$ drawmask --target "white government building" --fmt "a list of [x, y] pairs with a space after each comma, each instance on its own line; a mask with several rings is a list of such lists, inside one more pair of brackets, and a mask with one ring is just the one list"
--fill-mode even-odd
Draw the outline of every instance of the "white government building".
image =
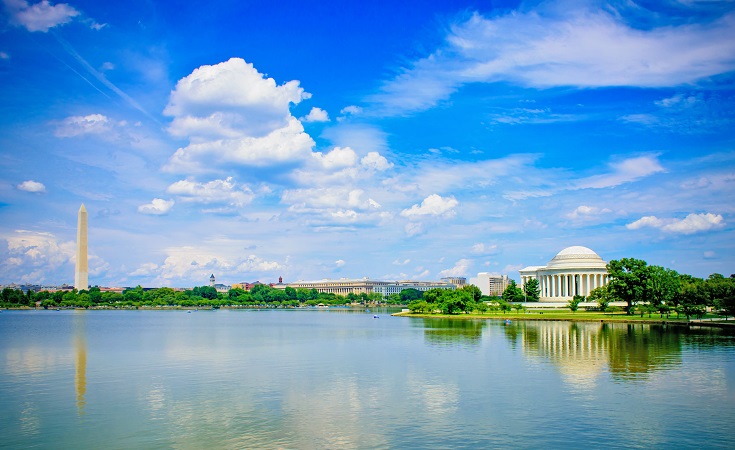
[[535, 279], [539, 282], [541, 302], [557, 302], [568, 301], [575, 295], [587, 296], [595, 288], [607, 285], [609, 280], [606, 264], [599, 255], [592, 250], [582, 246], [572, 246], [562, 250], [545, 266], [530, 266], [520, 270], [521, 282], [522, 287], [531, 279]]

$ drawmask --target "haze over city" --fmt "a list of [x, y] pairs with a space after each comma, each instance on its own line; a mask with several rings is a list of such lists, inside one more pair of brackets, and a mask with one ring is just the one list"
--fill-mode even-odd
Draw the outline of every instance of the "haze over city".
[[734, 200], [735, 196], [735, 5], [730, 1], [602, 2], [483, 2], [465, 1], [377, 2], [213, 1], [206, 4], [138, 1], [123, 2], [3, 0], [0, 61], [0, 283], [73, 283], [77, 212], [83, 202], [89, 214], [89, 283], [110, 286], [204, 286], [213, 272], [223, 282], [358, 278], [427, 280], [489, 272], [505, 273], [517, 280], [520, 267], [546, 264], [559, 250], [576, 245], [589, 247], [606, 260], [632, 257], [697, 276], [735, 272]]

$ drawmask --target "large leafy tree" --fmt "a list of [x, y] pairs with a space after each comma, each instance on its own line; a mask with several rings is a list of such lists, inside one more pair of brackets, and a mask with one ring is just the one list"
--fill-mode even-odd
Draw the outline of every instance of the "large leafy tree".
[[632, 315], [634, 305], [645, 300], [649, 286], [650, 273], [648, 269], [646, 261], [630, 258], [623, 258], [619, 260], [612, 260], [607, 264], [607, 268], [610, 278], [608, 289], [614, 299], [627, 302], [626, 312]]
[[477, 302], [481, 300], [482, 296], [482, 292], [479, 287], [476, 286], [471, 284], [470, 284], [463, 286], [458, 290], [462, 291], [467, 292], [472, 296], [473, 300], [473, 301]]
[[502, 295], [502, 299], [507, 302], [520, 302], [524, 301], [524, 294], [522, 290], [516, 284], [515, 280], [511, 280], [509, 284], [504, 291]]
[[648, 266], [648, 293], [647, 298], [651, 306], [663, 313], [670, 309], [670, 305], [673, 305], [676, 297], [680, 291], [680, 276], [676, 271], [659, 266]]
[[540, 288], [539, 283], [537, 279], [529, 279], [525, 284], [523, 288], [524, 294], [525, 292], [525, 297], [526, 301], [531, 302], [538, 302], [540, 299]]
[[423, 298], [423, 293], [417, 289], [411, 288], [407, 288], [409, 289], [404, 289], [400, 292], [399, 296], [402, 304], [407, 304], [415, 300], [419, 300]]
[[705, 283], [706, 290], [708, 294], [710, 304], [729, 315], [735, 315], [735, 275], [731, 275], [728, 279], [716, 273], [709, 276]]

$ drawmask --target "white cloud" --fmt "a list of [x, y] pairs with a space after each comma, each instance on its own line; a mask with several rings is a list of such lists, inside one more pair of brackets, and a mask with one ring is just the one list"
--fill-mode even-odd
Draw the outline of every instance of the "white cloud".
[[573, 220], [581, 219], [583, 220], [595, 218], [601, 215], [613, 212], [607, 208], [601, 208], [593, 206], [581, 205], [573, 211], [567, 214], [566, 213], [566, 217]]
[[297, 119], [291, 118], [286, 126], [275, 130], [263, 137], [244, 137], [237, 139], [221, 139], [191, 144], [186, 147], [178, 149], [170, 159], [164, 170], [172, 172], [203, 172], [211, 170], [216, 167], [234, 164], [259, 167], [269, 166], [303, 160], [309, 157], [314, 142], [308, 134], [304, 133], [303, 127]]
[[206, 171], [214, 166], [237, 164], [255, 166], [265, 166], [306, 159], [310, 154], [315, 142], [304, 131], [302, 124], [290, 112], [290, 106], [310, 97], [299, 85], [296, 80], [279, 85], [259, 72], [251, 65], [238, 57], [219, 64], [202, 66], [180, 80], [172, 93], [163, 114], [174, 117], [168, 130], [173, 136], [189, 138], [189, 145], [177, 150], [165, 168], [170, 171], [195, 172]]
[[600, 10], [560, 7], [523, 13], [515, 12], [488, 18], [476, 13], [467, 20], [452, 26], [443, 46], [427, 57], [412, 63], [382, 87], [381, 92], [369, 99], [387, 114], [424, 110], [433, 106], [467, 83], [507, 81], [520, 85], [537, 88], [560, 86], [587, 87], [620, 86], [661, 87], [685, 84], [735, 69], [735, 61], [729, 56], [735, 53], [735, 15], [730, 14], [705, 24], [685, 24], [644, 29], [628, 26], [623, 17]]
[[273, 78], [267, 78], [256, 70], [253, 65], [239, 58], [234, 58], [218, 64], [201, 66], [179, 81], [172, 93], [163, 114], [174, 117], [169, 131], [176, 136], [189, 136], [195, 139], [228, 138], [246, 136], [257, 137], [266, 135], [287, 125], [291, 117], [290, 106], [310, 97], [299, 85], [297, 80], [290, 81], [279, 86]]
[[389, 169], [393, 167], [393, 164], [388, 161], [385, 157], [381, 155], [377, 152], [368, 152], [368, 154], [361, 159], [360, 162], [362, 166], [378, 171], [384, 171]]
[[154, 215], [164, 215], [174, 206], [175, 200], [166, 200], [158, 198], [154, 198], [149, 204], [140, 205], [137, 211], [143, 214]]
[[357, 162], [357, 155], [355, 151], [348, 147], [342, 148], [336, 147], [326, 154], [319, 152], [312, 153], [312, 157], [316, 159], [324, 168], [331, 169], [347, 167], [353, 167]]
[[17, 189], [28, 192], [37, 193], [42, 193], [46, 192], [46, 187], [42, 183], [31, 180], [27, 180], [17, 185]]
[[402, 261], [398, 260], [394, 260], [392, 264], [394, 265], [403, 266], [404, 266], [410, 263], [411, 260], [410, 259], [406, 259]]
[[405, 209], [401, 212], [401, 216], [407, 217], [430, 216], [438, 216], [451, 217], [455, 215], [454, 208], [460, 203], [452, 196], [443, 199], [440, 195], [432, 194], [425, 198], [420, 205], [416, 204], [409, 209]]
[[469, 268], [472, 263], [472, 260], [466, 259], [460, 259], [455, 263], [454, 267], [440, 271], [439, 274], [440, 277], [460, 277], [468, 275]]
[[424, 233], [424, 225], [420, 222], [410, 222], [405, 225], [404, 230], [407, 236], [411, 237]]
[[626, 159], [609, 164], [611, 169], [608, 173], [592, 176], [578, 180], [574, 184], [574, 188], [578, 189], [595, 188], [595, 189], [613, 187], [640, 179], [644, 177], [665, 171], [658, 160], [657, 156], [641, 156]]
[[316, 209], [333, 209], [333, 208], [366, 210], [371, 209], [380, 209], [381, 205], [372, 199], [364, 197], [365, 192], [361, 189], [354, 189], [347, 186], [343, 187], [295, 189], [283, 191], [282, 202], [292, 205], [292, 210]]
[[42, 0], [41, 2], [31, 5], [26, 0], [4, 0], [5, 5], [11, 17], [12, 22], [23, 27], [32, 32], [38, 31], [45, 32], [54, 27], [68, 23], [75, 17], [79, 16], [80, 12], [68, 4], [62, 3], [51, 5], [48, 0]]
[[472, 252], [476, 254], [485, 255], [490, 255], [494, 254], [498, 252], [498, 248], [496, 244], [489, 245], [482, 243], [477, 243], [472, 246]]
[[718, 214], [706, 213], [696, 214], [692, 213], [683, 219], [667, 218], [669, 219], [662, 219], [655, 216], [645, 216], [625, 226], [629, 229], [634, 230], [646, 227], [657, 228], [663, 231], [678, 234], [692, 234], [707, 231], [721, 229], [726, 225], [722, 216]]
[[308, 115], [301, 117], [299, 120], [303, 122], [329, 122], [330, 120], [326, 111], [320, 108], [316, 107], [312, 107]]
[[128, 274], [131, 276], [148, 276], [156, 273], [156, 272], [159, 267], [156, 263], [143, 263], [134, 271]]
[[716, 259], [717, 257], [717, 256], [716, 252], [712, 251], [705, 251], [703, 254], [704, 259]]
[[240, 207], [251, 203], [255, 196], [251, 189], [246, 186], [238, 187], [236, 182], [233, 181], [232, 176], [224, 180], [215, 180], [205, 183], [201, 183], [190, 180], [180, 180], [170, 185], [167, 190], [168, 194], [177, 195], [185, 202], [210, 203], [225, 203], [232, 206]]
[[335, 265], [338, 267], [343, 267], [346, 263], [345, 261], [340, 259], [340, 260], [335, 261]]
[[91, 114], [86, 116], [70, 116], [58, 123], [54, 133], [55, 136], [64, 138], [73, 137], [86, 134], [103, 134], [110, 133], [116, 124], [114, 121], [102, 114]]

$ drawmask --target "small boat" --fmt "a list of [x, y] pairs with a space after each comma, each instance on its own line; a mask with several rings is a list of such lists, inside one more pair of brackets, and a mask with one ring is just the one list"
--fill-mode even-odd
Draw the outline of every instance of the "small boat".
[[378, 315], [374, 315], [373, 318], [376, 319], [380, 317]]

